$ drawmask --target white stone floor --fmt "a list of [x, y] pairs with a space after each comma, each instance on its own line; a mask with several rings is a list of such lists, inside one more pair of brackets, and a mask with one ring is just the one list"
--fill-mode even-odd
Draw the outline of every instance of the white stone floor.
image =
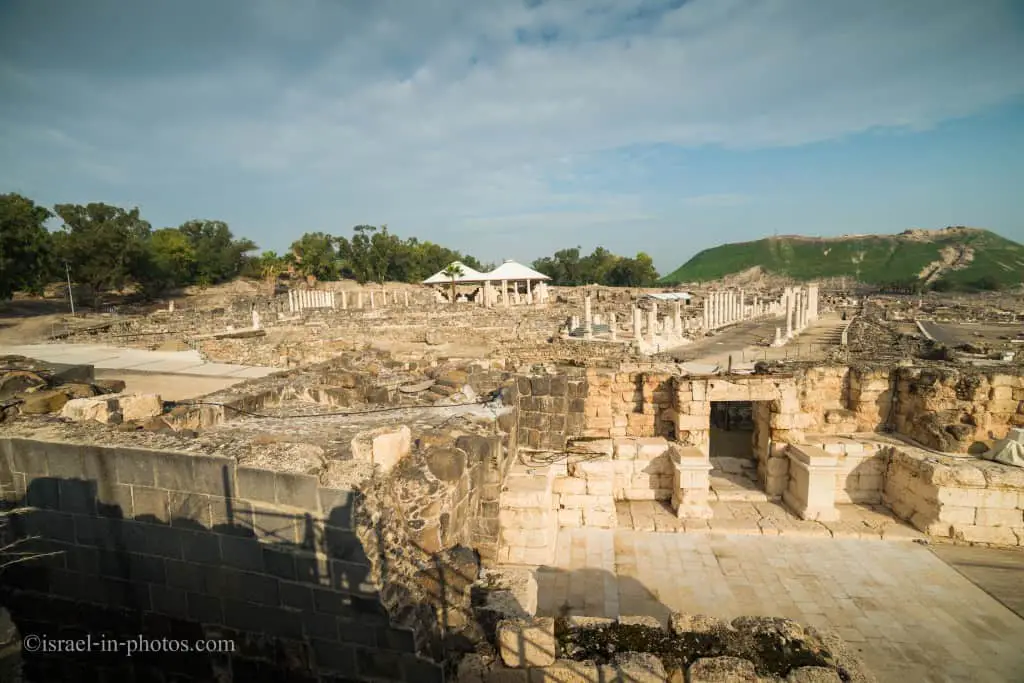
[[232, 377], [240, 380], [263, 377], [280, 370], [275, 368], [208, 362], [202, 359], [197, 351], [155, 351], [98, 345], [56, 343], [0, 346], [0, 354], [21, 355], [53, 363], [86, 364], [101, 369], [210, 377]]
[[559, 534], [555, 566], [538, 569], [540, 615], [578, 614], [591, 616], [652, 615], [665, 621], [670, 611], [707, 614], [728, 620], [742, 615], [786, 616], [808, 624], [834, 627], [852, 645], [882, 682], [927, 683], [943, 681], [1024, 682], [1024, 621], [946, 564], [924, 545], [870, 540], [735, 535], [651, 533], [628, 530], [564, 529]]

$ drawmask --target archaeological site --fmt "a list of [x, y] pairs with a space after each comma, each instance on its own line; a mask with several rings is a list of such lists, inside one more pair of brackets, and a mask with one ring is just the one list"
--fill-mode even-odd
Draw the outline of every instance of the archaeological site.
[[[419, 683], [674, 681], [1024, 681], [1024, 624], [1018, 590], [1008, 598], [972, 579], [970, 553], [1019, 552], [1024, 545], [1024, 365], [1019, 298], [891, 295], [814, 283], [780, 285], [707, 283], [669, 290], [550, 286], [537, 272], [509, 261], [491, 274], [468, 273], [422, 285], [320, 282], [273, 294], [240, 282], [206, 295], [67, 316], [27, 343], [0, 346], [0, 487], [5, 505], [1, 603], [5, 609], [3, 672], [22, 671], [26, 681], [385, 681]], [[38, 652], [27, 637], [67, 643], [99, 630], [112, 637], [231, 643], [200, 657], [167, 648], [127, 657], [116, 652]]]

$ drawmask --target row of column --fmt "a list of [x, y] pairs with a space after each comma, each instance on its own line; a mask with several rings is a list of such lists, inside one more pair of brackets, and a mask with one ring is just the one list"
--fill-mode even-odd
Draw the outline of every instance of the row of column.
[[[318, 309], [323, 308], [336, 309], [347, 310], [349, 301], [347, 292], [333, 292], [321, 290], [290, 290], [288, 294], [290, 312], [295, 313], [310, 309]], [[407, 308], [410, 304], [409, 291], [395, 292], [369, 290], [367, 294], [370, 309], [376, 309], [378, 301], [385, 307], [388, 303], [397, 304], [402, 303]], [[364, 309], [364, 292], [360, 290], [355, 292], [354, 309]]]
[[755, 295], [751, 303], [747, 303], [745, 290], [735, 290], [713, 291], [708, 293], [705, 298], [703, 310], [703, 326], [705, 330], [715, 329], [746, 320], [752, 320], [776, 313], [780, 307], [778, 303], [762, 300], [760, 296]]
[[[786, 326], [785, 339], [791, 338], [803, 330], [810, 323], [819, 317], [818, 309], [819, 295], [817, 284], [812, 284], [805, 287], [788, 287], [784, 290], [783, 297], [786, 319], [785, 328]], [[781, 327], [776, 329], [776, 340], [781, 342], [782, 334]]]
[[[648, 340], [653, 342], [657, 336], [678, 336], [691, 329], [690, 320], [683, 320], [681, 303], [674, 303], [673, 315], [658, 319], [658, 304], [653, 302], [646, 316], [646, 338], [644, 331], [644, 311], [635, 304], [632, 309], [632, 337], [637, 341]], [[593, 314], [592, 297], [588, 295], [584, 297], [583, 318], [573, 315], [569, 321], [570, 332], [582, 328], [584, 339], [594, 339], [594, 327], [604, 322], [601, 314]], [[618, 321], [615, 313], [608, 313], [609, 338], [614, 341], [618, 341]]]
[[535, 284], [526, 279], [526, 295], [520, 295], [516, 286], [516, 291], [509, 293], [508, 288], [509, 280], [502, 280], [500, 290], [496, 290], [490, 281], [484, 281], [478, 302], [481, 306], [489, 308], [497, 306], [499, 303], [506, 308], [512, 305], [541, 303], [545, 303], [549, 300], [548, 285], [542, 281]]

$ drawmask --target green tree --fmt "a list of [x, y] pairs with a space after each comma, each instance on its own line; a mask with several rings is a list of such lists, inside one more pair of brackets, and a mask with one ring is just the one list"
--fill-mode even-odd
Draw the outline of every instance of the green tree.
[[323, 232], [306, 233], [293, 243], [289, 249], [294, 258], [297, 271], [305, 276], [313, 276], [318, 280], [336, 280], [339, 274], [338, 261], [338, 255], [335, 248], [335, 238]]
[[190, 284], [195, 260], [195, 251], [189, 239], [177, 228], [165, 228], [153, 232], [148, 241], [148, 267], [146, 273], [136, 273], [146, 293], [153, 295]]
[[9, 299], [16, 290], [28, 290], [39, 294], [54, 273], [55, 267], [52, 239], [44, 224], [52, 215], [47, 209], [18, 194], [2, 194], [0, 198], [0, 300]]
[[55, 212], [63, 221], [62, 231], [56, 238], [59, 254], [68, 265], [73, 278], [89, 287], [94, 303], [98, 303], [103, 294], [114, 289], [123, 289], [126, 284], [138, 276], [144, 279], [149, 262], [147, 244], [151, 231], [151, 225], [141, 218], [138, 207], [129, 210], [101, 203], [91, 203], [87, 205], [60, 204], [55, 207]]
[[229, 280], [240, 273], [247, 253], [256, 249], [256, 244], [248, 239], [235, 239], [227, 224], [223, 221], [209, 220], [191, 220], [181, 225], [179, 229], [188, 239], [194, 251], [195, 258], [192, 271], [192, 281], [213, 284]]
[[614, 265], [619, 261], [619, 257], [602, 247], [597, 247], [590, 255], [580, 260], [580, 284], [588, 284], [593, 283], [606, 284], [609, 273]]
[[614, 286], [645, 287], [654, 285], [658, 278], [658, 274], [649, 255], [641, 252], [634, 258], [619, 258], [608, 272], [603, 284]]
[[451, 305], [456, 303], [456, 279], [464, 274], [463, 268], [457, 263], [451, 263], [444, 269], [443, 274], [450, 279], [451, 295]]

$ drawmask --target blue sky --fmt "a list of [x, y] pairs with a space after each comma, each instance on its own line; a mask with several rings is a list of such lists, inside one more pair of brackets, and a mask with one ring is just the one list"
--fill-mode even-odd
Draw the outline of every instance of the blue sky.
[[0, 0], [0, 192], [17, 191], [44, 203], [101, 201], [139, 208], [157, 228], [196, 218], [220, 218], [264, 248], [281, 250], [306, 230], [348, 235], [353, 224], [387, 224], [396, 233], [439, 242], [488, 260], [531, 260], [563, 247], [602, 245], [618, 253], [649, 252], [664, 273], [707, 246], [771, 235], [888, 232], [966, 224], [1024, 242], [1024, 45], [1024, 3], [1014, 0], [863, 0], [851, 2], [704, 0], [433, 0]]

